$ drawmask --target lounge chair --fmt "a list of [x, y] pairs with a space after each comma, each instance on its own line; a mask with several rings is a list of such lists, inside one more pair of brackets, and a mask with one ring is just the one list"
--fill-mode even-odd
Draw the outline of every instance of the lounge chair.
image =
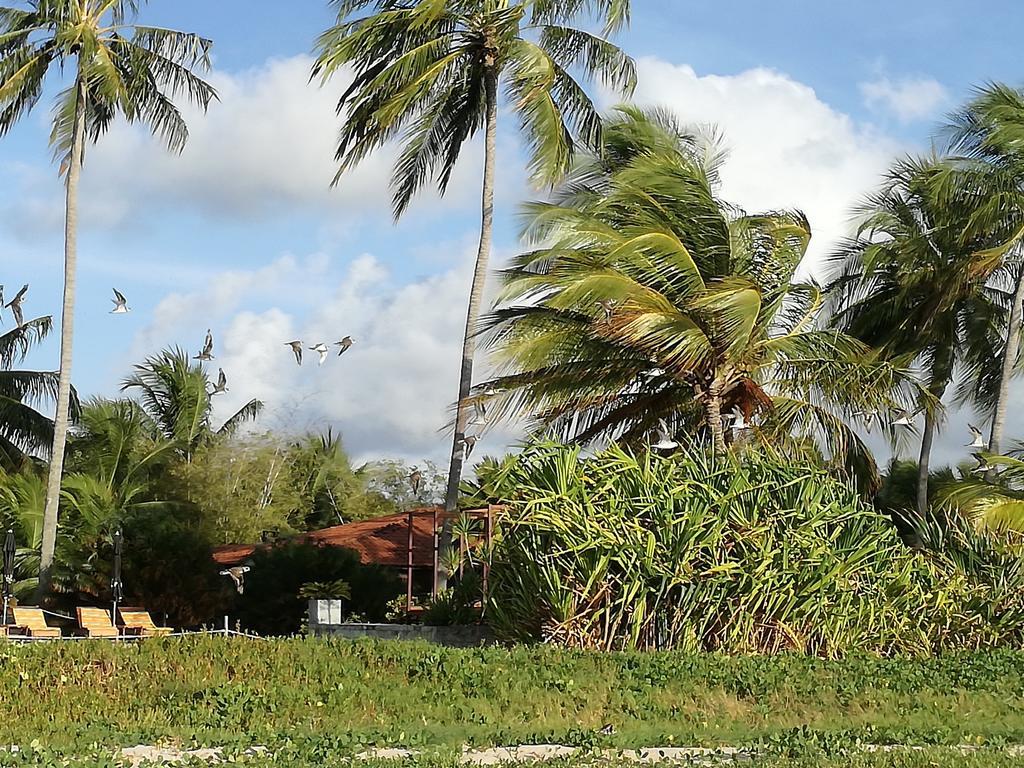
[[142, 637], [163, 637], [169, 635], [173, 629], [169, 627], [161, 627], [156, 625], [147, 611], [136, 608], [120, 608], [119, 613], [121, 621], [127, 633]]
[[95, 638], [119, 638], [119, 631], [111, 622], [110, 613], [103, 608], [89, 608], [77, 607], [76, 612], [80, 630], [85, 636]]
[[8, 628], [8, 635], [15, 636], [23, 636], [41, 638], [61, 638], [61, 629], [47, 625], [44, 613], [40, 608], [13, 606], [14, 624]]

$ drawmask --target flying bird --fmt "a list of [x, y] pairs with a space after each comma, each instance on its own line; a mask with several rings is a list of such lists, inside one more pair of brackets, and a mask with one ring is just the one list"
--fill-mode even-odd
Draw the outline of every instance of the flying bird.
[[982, 431], [975, 426], [968, 424], [972, 438], [972, 442], [966, 445], [967, 447], [981, 449], [985, 449], [987, 445], [984, 439]]
[[417, 467], [413, 467], [412, 471], [408, 477], [414, 496], [418, 496], [422, 481], [422, 472]]
[[658, 442], [651, 447], [661, 451], [670, 451], [679, 448], [678, 442], [672, 439], [666, 422], [662, 418], [659, 422]]
[[482, 401], [478, 400], [473, 403], [474, 413], [473, 419], [469, 422], [469, 426], [482, 428], [487, 426], [488, 422], [487, 417], [487, 405]]
[[301, 340], [295, 340], [285, 344], [285, 346], [290, 346], [294, 354], [297, 365], [302, 365], [303, 348], [303, 344]]
[[978, 461], [978, 465], [973, 469], [971, 471], [976, 474], [983, 474], [995, 469], [996, 468], [990, 465], [985, 457], [978, 453], [972, 455]]
[[214, 342], [211, 330], [208, 329], [205, 340], [204, 346], [201, 352], [194, 359], [205, 361], [208, 361], [214, 359], [213, 353]]
[[244, 590], [244, 576], [252, 569], [248, 566], [237, 566], [218, 572], [222, 576], [230, 577], [235, 584], [238, 594], [243, 594]]
[[127, 304], [127, 300], [124, 295], [115, 288], [113, 289], [114, 297], [112, 300], [115, 306], [111, 311], [112, 314], [125, 314], [131, 311]]
[[732, 411], [728, 417], [732, 422], [732, 426], [735, 430], [742, 431], [747, 429], [751, 426], [746, 420], [744, 414], [738, 406], [732, 409]]
[[339, 341], [334, 343], [334, 345], [339, 347], [338, 357], [342, 355], [356, 343], [351, 336], [346, 336]]
[[309, 348], [310, 350], [318, 353], [319, 357], [318, 365], [322, 366], [327, 359], [329, 353], [329, 349], [325, 343], [321, 342]]
[[908, 412], [904, 411], [892, 422], [892, 426], [905, 427], [909, 427], [913, 425], [913, 422], [911, 416]]
[[218, 368], [218, 379], [210, 395], [222, 394], [228, 391], [227, 384], [227, 378], [222, 368]]
[[617, 304], [612, 300], [607, 299], [603, 300], [598, 300], [595, 305], [602, 309], [606, 320], [611, 319]]
[[25, 284], [9, 303], [5, 306], [11, 310], [18, 328], [22, 327], [24, 323], [22, 305], [25, 295], [29, 289], [29, 285]]

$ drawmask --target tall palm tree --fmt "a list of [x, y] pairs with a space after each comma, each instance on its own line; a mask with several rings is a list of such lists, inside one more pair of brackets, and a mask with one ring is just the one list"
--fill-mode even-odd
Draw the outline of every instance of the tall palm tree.
[[[16, 370], [15, 366], [20, 364], [33, 346], [40, 342], [51, 330], [51, 317], [42, 317], [27, 321], [20, 326], [0, 335], [0, 469], [14, 469], [23, 461], [25, 453], [42, 454], [50, 447], [53, 437], [53, 422], [34, 408], [38, 403], [56, 398], [58, 374], [54, 372]], [[78, 407], [72, 392], [72, 407]]]
[[[1019, 240], [1024, 233], [1024, 101], [1024, 92], [1001, 84], [992, 84], [980, 90], [975, 97], [954, 119], [949, 129], [952, 147], [995, 172], [987, 175], [990, 194], [986, 210], [980, 212], [979, 218], [993, 222], [998, 229], [1016, 231], [1011, 236]], [[994, 454], [1000, 453], [1007, 412], [1010, 383], [1018, 368], [1024, 310], [1024, 258], [1020, 246], [1016, 245], [1010, 255], [1014, 258], [1011, 275], [1014, 288], [1001, 351], [998, 382], [988, 403], [993, 414], [988, 450]]]
[[78, 190], [86, 143], [100, 139], [117, 116], [148, 126], [173, 151], [181, 151], [187, 139], [187, 126], [171, 99], [180, 94], [205, 109], [216, 96], [214, 89], [195, 74], [194, 69], [208, 69], [211, 42], [194, 34], [136, 24], [134, 19], [145, 0], [26, 0], [21, 7], [0, 7], [0, 136], [36, 106], [43, 94], [45, 78], [51, 69], [72, 74], [72, 83], [57, 95], [50, 139], [66, 182], [64, 294], [62, 312], [60, 371], [41, 553], [40, 591], [45, 593], [55, 545], [62, 470], [69, 418], [77, 254]]
[[151, 357], [135, 367], [135, 373], [124, 380], [121, 391], [137, 393], [142, 410], [153, 422], [156, 432], [172, 443], [183, 458], [188, 462], [200, 446], [218, 436], [230, 436], [243, 424], [254, 419], [262, 411], [263, 402], [253, 399], [232, 415], [218, 428], [213, 428], [211, 386], [209, 375], [202, 365], [191, 361], [187, 352], [178, 347]]
[[719, 454], [737, 437], [753, 437], [794, 446], [813, 438], [837, 459], [854, 464], [870, 463], [870, 453], [847, 421], [859, 414], [894, 408], [914, 391], [900, 371], [876, 360], [863, 343], [820, 326], [821, 291], [813, 284], [794, 277], [811, 238], [807, 220], [798, 212], [745, 213], [718, 197], [716, 181], [721, 155], [714, 143], [687, 132], [667, 113], [623, 107], [606, 124], [602, 152], [585, 157], [551, 201], [528, 206], [528, 234], [540, 247], [519, 257], [504, 275], [503, 303], [490, 318], [490, 336], [501, 376], [476, 388], [480, 398], [489, 390], [504, 392], [496, 405], [501, 411], [534, 414], [539, 427], [581, 443], [613, 438], [640, 443], [667, 426], [665, 439], [701, 429]]
[[420, 187], [434, 181], [443, 194], [464, 145], [483, 128], [485, 155], [483, 172], [480, 238], [464, 334], [458, 399], [446, 497], [446, 510], [456, 510], [469, 413], [467, 402], [472, 386], [476, 326], [485, 283], [492, 238], [500, 87], [504, 85], [509, 105], [517, 115], [530, 150], [530, 169], [536, 182], [546, 184], [558, 179], [570, 166], [578, 138], [592, 147], [599, 141], [601, 122], [592, 101], [572, 73], [578, 72], [630, 93], [636, 83], [633, 61], [607, 40], [568, 24], [589, 14], [601, 18], [607, 35], [628, 22], [630, 0], [331, 0], [338, 12], [338, 23], [320, 36], [314, 74], [325, 78], [342, 69], [355, 74], [338, 107], [346, 116], [337, 151], [339, 177], [381, 146], [397, 138], [403, 145], [393, 176], [394, 215], [401, 216]]
[[[837, 304], [836, 325], [884, 353], [916, 364], [933, 403], [943, 400], [959, 368], [968, 373], [960, 390], [960, 400], [969, 399], [993, 358], [1006, 317], [1006, 296], [999, 286], [1005, 257], [1012, 246], [1005, 232], [974, 227], [973, 218], [988, 193], [971, 173], [961, 172], [939, 157], [901, 159], [888, 173], [882, 188], [868, 198], [859, 210], [862, 218], [857, 235], [842, 245], [834, 257], [842, 270], [832, 286]], [[930, 455], [942, 413], [921, 401], [917, 408], [925, 413], [918, 466], [917, 509], [921, 517], [927, 513]]]

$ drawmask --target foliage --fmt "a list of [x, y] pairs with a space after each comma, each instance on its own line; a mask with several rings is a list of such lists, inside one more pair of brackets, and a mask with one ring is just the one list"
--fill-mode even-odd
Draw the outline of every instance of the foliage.
[[312, 599], [319, 600], [346, 600], [351, 599], [352, 593], [350, 584], [341, 578], [332, 581], [320, 582], [311, 582], [303, 585], [299, 591], [299, 598], [306, 600]]
[[[248, 564], [251, 569], [245, 576], [245, 591], [232, 603], [231, 614], [247, 629], [266, 635], [292, 634], [300, 630], [307, 608], [306, 599], [301, 594], [304, 587], [312, 582], [346, 582], [352, 594], [345, 606], [348, 611], [365, 617], [370, 621], [384, 620], [388, 601], [402, 592], [403, 586], [395, 573], [385, 568], [360, 564], [358, 555], [350, 550], [295, 541], [288, 541], [256, 551]], [[225, 590], [230, 587], [224, 579]]]
[[994, 534], [1011, 534], [1018, 542], [1024, 533], [1024, 460], [1014, 456], [997, 456], [982, 454], [987, 465], [994, 468], [993, 479], [979, 478], [973, 472], [957, 483], [948, 486], [941, 495], [940, 502], [943, 509], [968, 521], [980, 532], [990, 532]]
[[648, 454], [634, 455], [614, 447], [583, 461], [576, 449], [544, 444], [524, 453], [503, 478], [511, 511], [501, 526], [493, 562], [489, 622], [505, 638], [529, 641], [545, 640], [585, 648], [673, 648], [768, 653], [789, 650], [829, 657], [859, 651], [924, 653], [959, 647], [990, 647], [1003, 643], [1020, 644], [1024, 627], [1019, 606], [947, 557], [929, 557], [903, 547], [894, 528], [859, 499], [853, 490], [818, 465], [796, 463], [768, 452], [716, 458], [692, 449], [667, 459]]
[[[702, 432], [720, 452], [727, 442], [760, 440], [806, 454], [809, 440], [819, 440], [820, 450], [874, 480], [873, 464], [867, 447], [846, 422], [857, 412], [893, 408], [915, 395], [916, 387], [904, 372], [877, 359], [869, 349], [852, 338], [821, 327], [819, 288], [796, 275], [812, 234], [805, 216], [795, 211], [746, 214], [718, 197], [717, 182], [721, 153], [713, 141], [690, 134], [666, 113], [622, 106], [606, 123], [603, 152], [585, 157], [550, 202], [529, 204], [527, 237], [539, 247], [518, 257], [503, 277], [502, 303], [490, 319], [490, 337], [502, 376], [476, 388], [479, 397], [497, 390], [499, 411], [532, 417], [537, 427], [583, 444], [618, 439], [634, 445], [657, 439], [662, 421], [668, 430], [663, 439], [690, 440]], [[735, 429], [722, 423], [738, 412], [749, 427]]]
[[481, 620], [482, 583], [476, 571], [468, 570], [453, 580], [448, 587], [426, 603], [424, 610], [419, 617], [423, 624], [437, 626], [450, 626], [474, 624]]
[[[262, 744], [276, 753], [350, 757], [372, 745], [409, 747], [544, 743], [620, 746], [775, 744], [794, 754], [839, 733], [849, 742], [902, 745], [1024, 743], [1024, 655], [1013, 651], [955, 654], [923, 659], [862, 656], [832, 661], [785, 655], [770, 657], [672, 653], [586, 653], [547, 647], [452, 649], [411, 642], [383, 643], [304, 639], [257, 641], [219, 638], [173, 638], [136, 644], [85, 643], [0, 645], [0, 708], [6, 743], [74, 750], [168, 742], [236, 748]], [[596, 733], [606, 723], [613, 723], [617, 732], [604, 738]]]
[[[404, 461], [391, 460], [378, 460], [364, 464], [358, 472], [366, 481], [368, 495], [379, 499], [379, 513], [371, 516], [381, 516], [421, 506], [443, 504], [446, 480], [445, 474], [431, 461], [423, 461], [412, 467]], [[419, 490], [414, 493], [410, 480], [410, 476], [414, 470], [419, 470], [421, 477]]]

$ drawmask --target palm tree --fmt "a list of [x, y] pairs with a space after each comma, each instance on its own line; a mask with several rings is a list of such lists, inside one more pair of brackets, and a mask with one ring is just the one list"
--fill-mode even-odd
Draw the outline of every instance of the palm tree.
[[[51, 317], [42, 317], [27, 321], [20, 326], [0, 335], [0, 469], [15, 469], [23, 462], [26, 453], [37, 454], [45, 452], [51, 445], [53, 437], [53, 422], [34, 408], [37, 403], [55, 398], [57, 390], [58, 373], [14, 369], [22, 362], [32, 347], [40, 342], [51, 331]], [[72, 391], [72, 407], [77, 410], [77, 403]]]
[[[995, 221], [997, 227], [1016, 231], [1011, 236], [1018, 240], [1024, 233], [1022, 226], [1024, 206], [1024, 92], [999, 84], [993, 84], [977, 92], [975, 97], [955, 118], [949, 129], [952, 147], [994, 172], [987, 175], [990, 194], [985, 218]], [[1000, 453], [1008, 406], [1010, 382], [1017, 369], [1021, 344], [1021, 328], [1024, 317], [1024, 262], [1020, 248], [1016, 247], [1012, 255], [1015, 261], [1011, 273], [1014, 288], [1001, 351], [998, 382], [988, 403], [993, 414], [988, 450], [994, 454]]]
[[331, 0], [338, 12], [338, 23], [320, 36], [314, 74], [325, 78], [340, 70], [354, 71], [354, 79], [343, 95], [338, 109], [346, 114], [337, 152], [339, 177], [385, 143], [397, 139], [404, 143], [393, 176], [394, 215], [401, 216], [420, 187], [434, 181], [443, 194], [464, 145], [483, 128], [485, 140], [480, 238], [466, 321], [454, 433], [445, 503], [447, 511], [456, 510], [469, 412], [466, 405], [472, 386], [476, 326], [486, 278], [492, 239], [499, 91], [503, 83], [510, 107], [516, 113], [530, 149], [530, 169], [536, 183], [551, 184], [569, 168], [579, 138], [591, 147], [599, 142], [601, 122], [592, 101], [571, 73], [575, 71], [630, 93], [636, 83], [633, 61], [604, 38], [567, 25], [590, 12], [603, 20], [606, 35], [628, 22], [630, 0]]
[[254, 398], [230, 417], [219, 428], [213, 429], [211, 386], [208, 374], [202, 365], [191, 361], [187, 352], [179, 348], [170, 350], [165, 350], [134, 367], [135, 373], [123, 381], [122, 390], [137, 393], [142, 410], [152, 422], [156, 433], [172, 443], [179, 454], [189, 463], [199, 446], [217, 437], [231, 436], [243, 423], [255, 419], [262, 410], [264, 403]]
[[[932, 402], [941, 402], [960, 367], [967, 372], [958, 399], [970, 400], [993, 357], [1005, 320], [1006, 292], [999, 290], [1000, 271], [1011, 244], [1004, 233], [975, 227], [971, 221], [988, 193], [972, 174], [960, 172], [938, 157], [902, 159], [891, 168], [881, 189], [866, 200], [859, 212], [863, 218], [856, 236], [842, 245], [835, 257], [842, 270], [832, 287], [837, 303], [836, 324], [865, 343], [884, 350], [885, 355], [916, 363]], [[918, 466], [917, 511], [923, 517], [928, 509], [928, 484], [932, 446], [942, 414], [922, 401], [917, 408], [925, 413]]]
[[717, 197], [716, 181], [721, 155], [713, 142], [691, 134], [666, 113], [623, 106], [606, 125], [602, 152], [585, 157], [551, 201], [528, 205], [528, 237], [542, 246], [519, 257], [504, 275], [503, 306], [490, 319], [490, 337], [501, 376], [477, 388], [478, 398], [492, 390], [503, 393], [496, 405], [500, 412], [533, 413], [538, 427], [582, 444], [609, 438], [639, 443], [662, 431], [662, 440], [678, 440], [683, 432], [701, 429], [718, 454], [737, 438], [755, 438], [795, 446], [812, 437], [839, 461], [871, 465], [868, 449], [846, 422], [857, 414], [892, 409], [912, 395], [913, 385], [893, 366], [877, 361], [865, 346], [849, 336], [819, 326], [821, 294], [816, 285], [794, 277], [811, 238], [807, 220], [798, 212], [745, 213]]
[[0, 136], [34, 108], [43, 94], [45, 77], [52, 69], [73, 74], [72, 83], [57, 95], [50, 140], [66, 179], [64, 294], [62, 313], [60, 368], [41, 551], [40, 591], [45, 593], [55, 545], [61, 481], [71, 399], [71, 379], [77, 248], [77, 196], [86, 143], [100, 139], [117, 116], [149, 126], [173, 152], [182, 150], [188, 135], [186, 124], [171, 99], [181, 93], [205, 110], [216, 95], [214, 89], [193, 73], [196, 68], [208, 69], [211, 42], [196, 35], [133, 23], [143, 0], [27, 0], [24, 8], [0, 7]]

